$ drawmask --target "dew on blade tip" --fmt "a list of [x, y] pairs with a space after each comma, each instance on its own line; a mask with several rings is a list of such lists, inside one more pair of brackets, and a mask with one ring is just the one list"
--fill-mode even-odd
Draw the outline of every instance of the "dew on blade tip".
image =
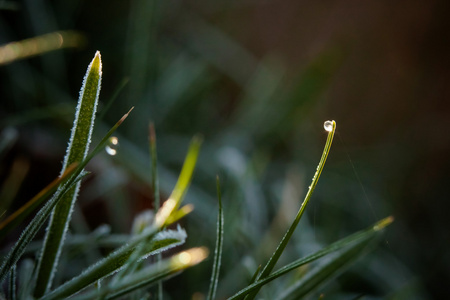
[[328, 121], [330, 120], [324, 122], [324, 129], [329, 132], [331, 132], [333, 129], [333, 121]]

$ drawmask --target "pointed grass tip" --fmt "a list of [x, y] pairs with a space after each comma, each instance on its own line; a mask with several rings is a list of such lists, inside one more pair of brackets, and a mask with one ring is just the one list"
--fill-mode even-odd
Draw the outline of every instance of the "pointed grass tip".
[[386, 218], [381, 220], [374, 225], [373, 228], [373, 229], [377, 231], [382, 229], [389, 225], [394, 221], [394, 217], [392, 216], [390, 216]]
[[100, 51], [96, 51], [95, 55], [89, 66], [89, 71], [93, 70], [91, 69], [98, 70], [97, 72], [98, 72], [101, 77], [102, 73], [102, 64]]
[[122, 117], [117, 123], [118, 125], [122, 124], [123, 121], [127, 118], [130, 113], [134, 108], [134, 105], [126, 114], [122, 116]]

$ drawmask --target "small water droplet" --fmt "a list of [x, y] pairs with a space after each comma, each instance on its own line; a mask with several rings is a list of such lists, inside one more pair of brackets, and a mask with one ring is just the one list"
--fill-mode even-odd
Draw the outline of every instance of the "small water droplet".
[[117, 154], [117, 150], [119, 146], [119, 142], [117, 137], [110, 137], [109, 140], [109, 144], [105, 147], [105, 151], [110, 155], [113, 156]]
[[329, 132], [331, 132], [333, 129], [333, 121], [325, 121], [324, 124], [324, 129]]

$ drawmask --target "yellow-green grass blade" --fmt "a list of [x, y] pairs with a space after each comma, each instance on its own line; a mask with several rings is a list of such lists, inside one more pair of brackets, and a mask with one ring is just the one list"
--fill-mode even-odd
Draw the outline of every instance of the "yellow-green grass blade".
[[[325, 164], [327, 158], [330, 151], [334, 135], [336, 129], [336, 125], [335, 121], [326, 121], [324, 125], [325, 128], [328, 132], [326, 143], [320, 160], [310, 186], [303, 202], [292, 224], [283, 237], [280, 243], [261, 272], [256, 276], [256, 281], [269, 275], [272, 270], [286, 247], [300, 220], [310, 200], [321, 174]], [[245, 299], [249, 300], [254, 299], [260, 288], [258, 288]]]
[[186, 193], [192, 178], [193, 173], [197, 160], [199, 153], [202, 140], [200, 137], [196, 136], [192, 140], [186, 157], [181, 171], [177, 182], [168, 200], [164, 202], [161, 208], [156, 215], [155, 220], [155, 225], [160, 228], [168, 225], [172, 222], [178, 218], [171, 218], [172, 214], [176, 212], [182, 201]]
[[50, 33], [19, 41], [9, 43], [0, 47], [0, 65], [3, 65], [11, 63], [17, 60], [23, 59], [47, 53], [48, 52], [65, 48], [74, 47], [79, 47], [85, 44], [85, 37], [78, 32], [70, 31], [58, 31]]

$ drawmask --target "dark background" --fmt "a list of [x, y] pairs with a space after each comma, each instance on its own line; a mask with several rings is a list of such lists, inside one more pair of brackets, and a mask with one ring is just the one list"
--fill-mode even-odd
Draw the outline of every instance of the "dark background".
[[[138, 1], [40, 1], [13, 2], [12, 9], [0, 9], [0, 43], [4, 44], [59, 30], [76, 30], [87, 40], [75, 47], [0, 66], [0, 124], [5, 140], [5, 132], [16, 133], [9, 150], [2, 154], [1, 177], [3, 188], [11, 176], [20, 187], [12, 197], [15, 208], [31, 197], [58, 174], [73, 118], [73, 111], [83, 75], [96, 50], [102, 52], [103, 72], [100, 113], [124, 79], [129, 80], [96, 128], [110, 126], [133, 105], [136, 109], [119, 131], [121, 144], [117, 158], [104, 156], [93, 163], [94, 175], [86, 184], [80, 202], [91, 230], [103, 222], [111, 223], [116, 231], [128, 231], [135, 212], [151, 206], [147, 136], [148, 121], [153, 120], [157, 129], [163, 194], [167, 197], [191, 137], [200, 131], [206, 140], [188, 200], [196, 205], [196, 211], [186, 223], [187, 230], [199, 231], [191, 243], [212, 245], [214, 241], [215, 195], [215, 174], [221, 174], [229, 217], [228, 255], [225, 259], [230, 265], [259, 244], [291, 183], [294, 187], [294, 212], [299, 204], [319, 159], [325, 136], [322, 124], [327, 119], [336, 119], [338, 132], [326, 167], [308, 211], [309, 227], [314, 236], [312, 243], [325, 244], [365, 227], [386, 216], [393, 215], [397, 221], [387, 230], [382, 246], [367, 261], [374, 261], [370, 274], [377, 274], [363, 293], [380, 297], [410, 292], [419, 298], [441, 298], [447, 294], [450, 276], [448, 179], [450, 138], [448, 131], [450, 62], [449, 1]], [[201, 222], [212, 222], [211, 229], [204, 229]], [[340, 279], [342, 291], [347, 289], [346, 279]], [[360, 282], [349, 275], [350, 282]]]

